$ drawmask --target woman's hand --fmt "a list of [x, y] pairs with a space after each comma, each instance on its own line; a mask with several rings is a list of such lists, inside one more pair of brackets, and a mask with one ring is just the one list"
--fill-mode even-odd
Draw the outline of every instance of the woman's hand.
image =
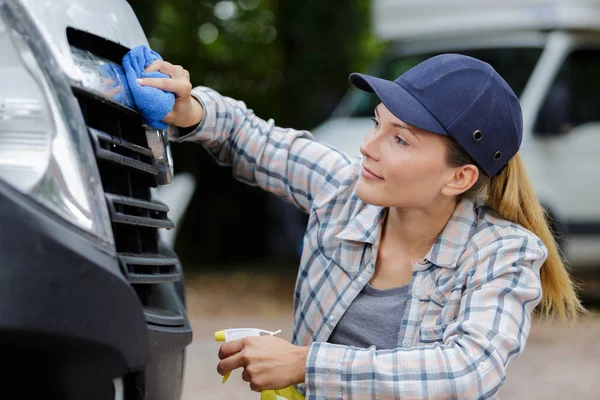
[[170, 76], [172, 78], [141, 78], [136, 81], [141, 85], [153, 87], [167, 91], [175, 94], [175, 101], [173, 109], [166, 115], [162, 122], [179, 127], [189, 127], [197, 124], [203, 119], [204, 111], [201, 105], [191, 94], [192, 85], [191, 85], [189, 72], [179, 65], [174, 65], [168, 62], [158, 60], [151, 63], [144, 71], [149, 72], [158, 71]]
[[251, 390], [258, 392], [269, 389], [281, 389], [296, 384], [304, 382], [305, 378], [305, 365], [309, 350], [309, 346], [296, 346], [280, 338], [272, 336], [256, 336], [233, 341], [223, 344], [218, 352], [221, 360], [216, 368], [219, 374], [224, 375], [230, 371], [241, 367], [245, 369], [242, 374], [242, 380], [250, 383]]

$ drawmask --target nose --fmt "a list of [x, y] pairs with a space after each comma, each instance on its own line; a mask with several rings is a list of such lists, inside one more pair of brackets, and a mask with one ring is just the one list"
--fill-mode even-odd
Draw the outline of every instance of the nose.
[[379, 158], [379, 153], [377, 147], [377, 138], [378, 136], [373, 128], [367, 134], [364, 140], [360, 146], [360, 152], [364, 157], [372, 159], [378, 162]]

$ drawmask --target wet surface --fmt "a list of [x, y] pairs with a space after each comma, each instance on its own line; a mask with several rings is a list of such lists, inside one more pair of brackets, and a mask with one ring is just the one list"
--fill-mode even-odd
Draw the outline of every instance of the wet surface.
[[[188, 308], [194, 331], [194, 342], [188, 347], [183, 400], [204, 399], [260, 399], [259, 395], [252, 392], [241, 378], [241, 372], [235, 370], [226, 384], [221, 384], [221, 376], [216, 372], [218, 344], [213, 337], [215, 330], [237, 327], [253, 327], [271, 330], [282, 329], [281, 337], [290, 340], [292, 331], [292, 307], [293, 279], [240, 273], [227, 278], [215, 276], [199, 276], [187, 277], [188, 289]], [[546, 322], [538, 321], [534, 323], [524, 354], [509, 365], [506, 382], [498, 394], [501, 399], [596, 399], [600, 398], [597, 382], [600, 375], [600, 316], [596, 315], [582, 319], [571, 328], [562, 327]]]

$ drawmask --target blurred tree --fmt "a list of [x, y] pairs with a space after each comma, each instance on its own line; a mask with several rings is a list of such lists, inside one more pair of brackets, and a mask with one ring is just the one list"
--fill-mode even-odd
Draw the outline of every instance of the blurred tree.
[[[379, 51], [369, 30], [370, 14], [370, 0], [307, 0], [303, 1], [275, 0], [196, 1], [192, 0], [128, 0], [141, 22], [152, 48], [170, 62], [182, 65], [189, 70], [193, 84], [209, 86], [228, 96], [242, 100], [260, 116], [275, 119], [278, 125], [304, 129], [313, 127], [328, 116], [348, 87], [347, 75], [354, 70], [364, 69]], [[186, 266], [208, 263], [222, 264], [268, 258], [273, 255], [266, 242], [269, 230], [277, 224], [268, 224], [267, 194], [258, 189], [241, 184], [232, 179], [230, 169], [218, 167], [200, 146], [174, 145], [176, 171], [190, 171], [196, 175], [198, 187], [178, 236], [177, 250]]]

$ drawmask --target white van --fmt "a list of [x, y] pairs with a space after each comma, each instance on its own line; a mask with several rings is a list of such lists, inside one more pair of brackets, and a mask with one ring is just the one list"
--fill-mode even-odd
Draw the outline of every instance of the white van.
[[[524, 116], [524, 134], [521, 152], [539, 198], [551, 214], [554, 230], [559, 233], [561, 245], [572, 267], [581, 270], [596, 266], [600, 255], [600, 0], [510, 0], [487, 2], [475, 0], [426, 0], [412, 1], [374, 0], [373, 27], [379, 37], [389, 42], [388, 51], [369, 73], [392, 80], [424, 59], [440, 53], [456, 52], [472, 56], [490, 63], [506, 80], [520, 98]], [[328, 120], [313, 130], [317, 139], [330, 144], [353, 156], [359, 156], [359, 146], [372, 123], [370, 119], [377, 101], [375, 96], [353, 89], [344, 98]]]
[[130, 48], [149, 43], [131, 6], [124, 0], [0, 0], [0, 215], [0, 332], [3, 362], [11, 366], [2, 376], [4, 398], [113, 400], [178, 400], [182, 395], [186, 348], [192, 340], [192, 331], [186, 310], [183, 268], [172, 248], [172, 238], [159, 232], [175, 228], [168, 205], [155, 200], [153, 193], [169, 203], [177, 195], [175, 215], [179, 219], [191, 192], [191, 183], [174, 178], [167, 132], [148, 128], [131, 100], [121, 61]]

